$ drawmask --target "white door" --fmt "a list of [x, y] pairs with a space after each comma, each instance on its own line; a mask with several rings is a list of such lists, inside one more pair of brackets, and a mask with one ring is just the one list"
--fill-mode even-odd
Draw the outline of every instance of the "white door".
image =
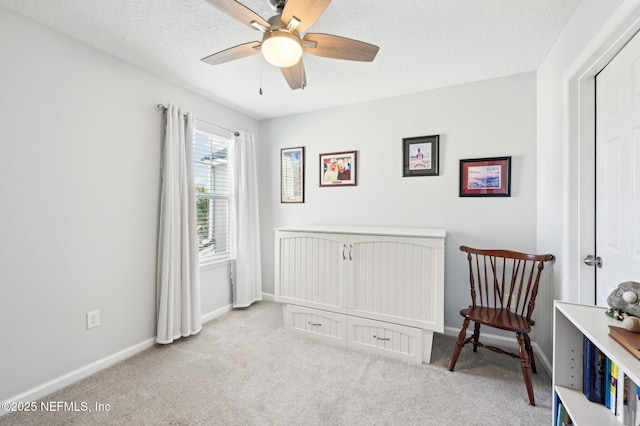
[[606, 298], [619, 283], [626, 281], [640, 281], [640, 35], [636, 35], [596, 77], [596, 256], [601, 258], [602, 265], [596, 269], [596, 305], [607, 306]]

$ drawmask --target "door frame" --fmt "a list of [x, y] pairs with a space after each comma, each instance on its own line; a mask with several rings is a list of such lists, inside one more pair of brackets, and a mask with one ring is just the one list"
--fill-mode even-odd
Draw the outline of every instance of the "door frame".
[[562, 300], [586, 304], [595, 304], [595, 268], [583, 264], [583, 258], [595, 252], [595, 77], [640, 29], [640, 0], [625, 0], [621, 4], [578, 56], [563, 76], [563, 118], [565, 135], [563, 139], [564, 170], [563, 247]]

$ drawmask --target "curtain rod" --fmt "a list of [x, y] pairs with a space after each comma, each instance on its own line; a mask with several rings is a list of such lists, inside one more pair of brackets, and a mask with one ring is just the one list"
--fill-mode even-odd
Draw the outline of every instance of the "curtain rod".
[[[200, 121], [208, 125], [222, 129], [227, 131], [231, 133], [235, 136], [239, 136], [239, 132], [234, 130], [229, 129], [215, 124], [204, 121], [204, 120], [197, 119], [195, 120]], [[161, 110], [166, 113], [167, 107], [162, 104], [159, 104], [155, 107], [159, 110]]]

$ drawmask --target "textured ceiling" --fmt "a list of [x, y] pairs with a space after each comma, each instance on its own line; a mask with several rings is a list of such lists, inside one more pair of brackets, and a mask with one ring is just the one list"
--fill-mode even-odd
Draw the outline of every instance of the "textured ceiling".
[[[0, 5], [24, 15], [94, 47], [189, 88], [220, 103], [258, 119], [270, 118], [394, 96], [533, 70], [537, 68], [580, 0], [397, 0], [384, 2], [369, 0], [334, 0], [309, 31], [333, 34], [378, 45], [380, 50], [374, 62], [368, 63], [335, 60], [307, 55], [303, 57], [307, 76], [308, 88], [292, 91], [277, 68], [270, 65], [259, 55], [215, 66], [204, 64], [200, 59], [213, 53], [242, 43], [261, 39], [261, 34], [227, 16], [203, 0], [0, 0]], [[239, 1], [266, 19], [274, 15], [266, 0]], [[264, 95], [258, 94], [262, 85]]]

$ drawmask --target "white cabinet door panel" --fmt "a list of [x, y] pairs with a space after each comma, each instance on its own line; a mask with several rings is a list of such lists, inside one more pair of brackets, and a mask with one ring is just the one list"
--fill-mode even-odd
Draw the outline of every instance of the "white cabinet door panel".
[[302, 301], [322, 307], [326, 306], [338, 308], [342, 306], [343, 258], [344, 244], [339, 236], [316, 234], [293, 233], [289, 234], [284, 233], [277, 242], [276, 250], [280, 251], [276, 274], [276, 295], [278, 301], [289, 302]]
[[356, 315], [361, 314], [382, 320], [394, 319], [392, 321], [414, 326], [431, 325], [442, 326], [442, 307], [438, 297], [443, 289], [438, 285], [440, 277], [443, 273], [443, 248], [432, 247], [429, 240], [412, 239], [400, 240], [379, 237], [352, 243], [351, 253], [353, 260], [350, 287], [348, 291], [348, 309]]

